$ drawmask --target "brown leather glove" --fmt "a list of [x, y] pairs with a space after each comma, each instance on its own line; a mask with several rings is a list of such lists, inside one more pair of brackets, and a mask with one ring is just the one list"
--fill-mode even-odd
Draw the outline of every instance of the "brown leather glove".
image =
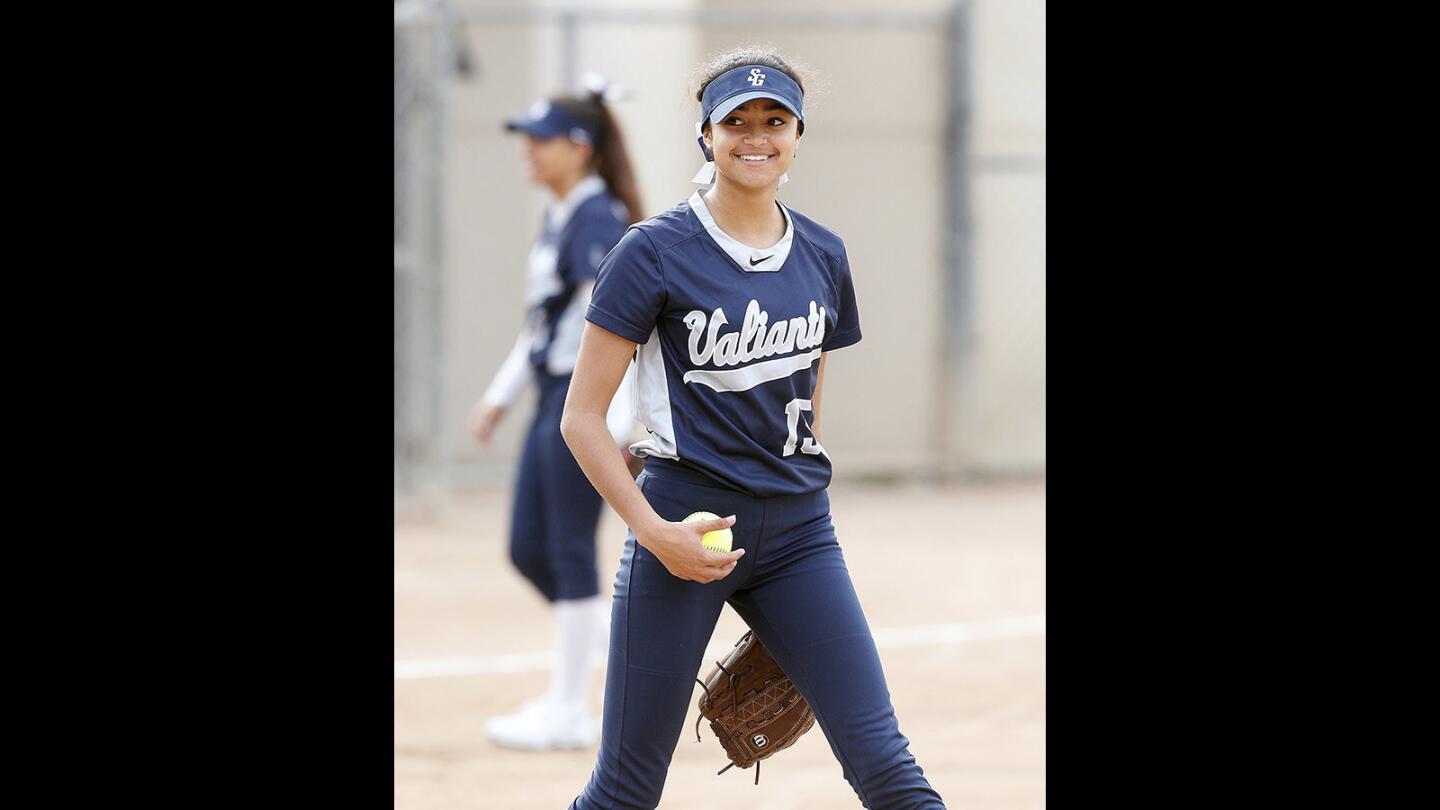
[[[745, 633], [723, 661], [718, 661], [704, 681], [697, 680], [706, 691], [698, 704], [701, 717], [710, 721], [710, 725], [732, 762], [716, 774], [722, 774], [735, 765], [745, 768], [755, 765], [757, 786], [760, 761], [791, 745], [815, 724], [814, 714], [790, 678], [771, 657], [753, 632]], [[699, 721], [697, 717], [696, 731], [699, 742]]]

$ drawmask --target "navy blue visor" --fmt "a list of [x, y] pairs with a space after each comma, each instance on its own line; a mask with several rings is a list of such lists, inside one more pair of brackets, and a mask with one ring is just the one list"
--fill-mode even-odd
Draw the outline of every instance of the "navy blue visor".
[[598, 138], [597, 134], [560, 108], [552, 104], [547, 99], [540, 99], [533, 103], [525, 116], [509, 119], [504, 126], [508, 131], [520, 131], [541, 139], [547, 139], [557, 137], [566, 137], [574, 142], [595, 144]]
[[702, 126], [707, 119], [713, 124], [721, 121], [736, 108], [749, 101], [759, 98], [775, 99], [797, 117], [802, 133], [804, 124], [803, 103], [803, 93], [794, 80], [779, 70], [759, 65], [746, 65], [723, 73], [708, 84], [702, 94], [700, 122]]

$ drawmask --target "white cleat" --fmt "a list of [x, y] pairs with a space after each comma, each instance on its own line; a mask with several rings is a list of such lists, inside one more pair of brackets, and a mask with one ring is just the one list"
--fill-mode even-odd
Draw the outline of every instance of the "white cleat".
[[595, 720], [584, 708], [566, 708], [547, 701], [542, 698], [525, 704], [517, 713], [490, 718], [485, 725], [486, 736], [494, 744], [511, 749], [537, 751], [578, 749], [592, 747], [598, 742], [599, 730]]

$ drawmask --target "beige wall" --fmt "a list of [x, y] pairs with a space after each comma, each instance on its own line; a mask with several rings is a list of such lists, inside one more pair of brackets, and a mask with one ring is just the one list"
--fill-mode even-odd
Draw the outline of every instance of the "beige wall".
[[[807, 92], [807, 134], [782, 200], [835, 230], [847, 240], [866, 339], [836, 354], [827, 366], [826, 443], [841, 475], [906, 473], [962, 464], [997, 469], [1044, 469], [1044, 173], [978, 173], [972, 191], [975, 210], [975, 352], [948, 415], [943, 410], [941, 363], [945, 312], [944, 202], [945, 31], [751, 30], [609, 24], [582, 26], [575, 62], [633, 90], [633, 98], [615, 105], [636, 162], [646, 210], [652, 214], [683, 200], [695, 187], [687, 182], [701, 161], [692, 137], [695, 105], [686, 83], [695, 64], [708, 53], [745, 41], [766, 40], [811, 65], [820, 80]], [[479, 64], [478, 78], [451, 85], [446, 184], [445, 381], [441, 451], [451, 485], [508, 479], [534, 399], [527, 396], [502, 427], [493, 451], [480, 451], [464, 432], [465, 415], [505, 356], [521, 324], [524, 262], [546, 198], [524, 180], [518, 139], [501, 132], [501, 120], [560, 88], [560, 38], [552, 26], [469, 25], [469, 43]], [[976, 152], [1044, 152], [1043, 3], [988, 1], [975, 12]], [[787, 2], [785, 8], [879, 9], [874, 1]], [[937, 438], [948, 417], [954, 442], [948, 453]], [[887, 8], [940, 8], [942, 3], [912, 2]]]
[[974, 220], [973, 293], [975, 300], [973, 349], [967, 360], [968, 378], [957, 381], [955, 432], [957, 442], [951, 466], [961, 469], [997, 473], [1044, 471], [1045, 463], [1046, 182], [1043, 166], [1046, 145], [1045, 12], [1044, 0], [986, 0], [976, 3], [972, 17], [974, 121], [971, 147], [978, 163], [972, 176], [972, 207]]

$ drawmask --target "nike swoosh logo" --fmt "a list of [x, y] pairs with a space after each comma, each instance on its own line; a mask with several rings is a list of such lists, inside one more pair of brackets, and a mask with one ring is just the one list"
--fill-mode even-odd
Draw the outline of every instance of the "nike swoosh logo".
[[752, 267], [758, 265], [758, 264], [771, 258], [773, 258], [774, 254], [770, 256], [764, 257], [760, 259], [751, 259], [750, 263]]

